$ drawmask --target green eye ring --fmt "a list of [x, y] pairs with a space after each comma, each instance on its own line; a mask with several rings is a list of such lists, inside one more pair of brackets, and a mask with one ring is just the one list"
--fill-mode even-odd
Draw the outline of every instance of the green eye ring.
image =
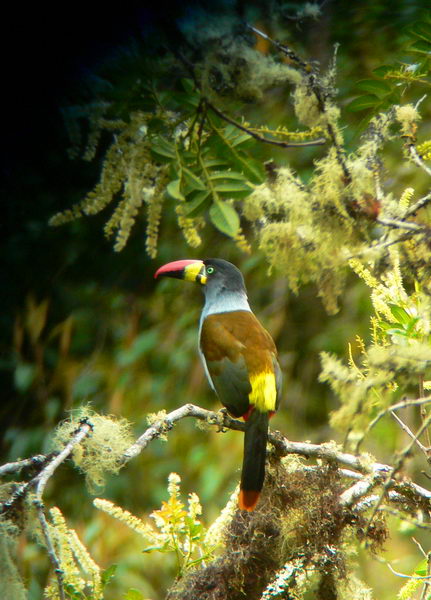
[[215, 268], [211, 266], [210, 266], [206, 268], [206, 273], [210, 275], [214, 273], [215, 272]]

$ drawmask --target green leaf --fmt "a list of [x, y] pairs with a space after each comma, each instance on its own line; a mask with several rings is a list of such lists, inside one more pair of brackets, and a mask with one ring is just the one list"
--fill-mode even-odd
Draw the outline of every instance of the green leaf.
[[430, 42], [423, 40], [418, 40], [409, 46], [409, 49], [416, 52], [423, 54], [426, 54], [431, 56], [431, 42]]
[[101, 577], [102, 585], [104, 586], [108, 584], [116, 574], [117, 566], [118, 565], [114, 564], [112, 565], [102, 572]]
[[181, 180], [177, 179], [172, 181], [167, 185], [166, 190], [170, 197], [176, 200], [184, 201], [186, 199], [185, 198], [180, 189], [180, 181]]
[[159, 546], [153, 545], [155, 546], [149, 546], [143, 549], [142, 552], [145, 553], [150, 553], [156, 551], [162, 551], [164, 550], [164, 546]]
[[411, 322], [412, 318], [406, 310], [398, 305], [393, 304], [389, 304], [389, 307], [392, 314], [398, 322], [404, 325], [408, 325]]
[[419, 320], [419, 317], [413, 317], [408, 325], [407, 324], [406, 331], [408, 335], [409, 335], [413, 333], [414, 331], [414, 329]]
[[35, 379], [37, 372], [36, 366], [30, 363], [20, 363], [15, 367], [14, 377], [14, 381], [16, 389], [20, 392], [26, 392], [30, 388], [32, 384]]
[[222, 194], [226, 197], [231, 198], [243, 198], [249, 195], [253, 190], [253, 188], [245, 182], [239, 181], [230, 181], [226, 183], [219, 183], [214, 186], [214, 189], [217, 193]]
[[415, 575], [420, 576], [425, 576], [429, 573], [427, 573], [428, 565], [428, 559], [424, 558], [418, 565], [414, 571]]
[[183, 88], [186, 93], [193, 93], [197, 90], [195, 90], [195, 85], [192, 79], [188, 78], [181, 78], [180, 82]]
[[196, 175], [192, 171], [186, 167], [182, 168], [184, 174], [184, 178], [190, 190], [199, 190], [203, 191], [207, 189], [205, 183]]
[[164, 137], [158, 136], [153, 138], [151, 146], [151, 150], [156, 154], [163, 157], [173, 159], [176, 157], [175, 148], [174, 144], [170, 143]]
[[215, 171], [211, 172], [210, 177], [210, 179], [214, 181], [217, 180], [222, 179], [226, 179], [237, 180], [245, 182], [247, 181], [244, 175], [241, 173], [234, 171], [224, 170], [226, 171]]
[[377, 96], [382, 97], [386, 95], [391, 92], [391, 87], [386, 81], [380, 80], [370, 79], [362, 80], [357, 83], [357, 87], [362, 91], [368, 92]]
[[388, 329], [386, 332], [387, 335], [396, 335], [404, 337], [408, 337], [406, 332], [404, 329], [394, 328], [390, 328], [392, 329]]
[[252, 139], [252, 136], [244, 132], [233, 125], [229, 124], [224, 128], [224, 132], [225, 138], [229, 141], [230, 145], [234, 147]]
[[409, 28], [408, 33], [413, 36], [423, 39], [423, 40], [431, 42], [431, 23], [425, 21], [421, 21], [414, 24]]
[[374, 107], [379, 103], [379, 99], [375, 94], [366, 95], [360, 96], [354, 99], [347, 107], [350, 111], [355, 112]]
[[85, 600], [86, 596], [80, 591], [76, 589], [73, 584], [68, 583], [64, 583], [64, 588], [68, 595], [69, 600]]
[[134, 588], [130, 588], [125, 594], [123, 597], [124, 600], [144, 600], [144, 597], [142, 593], [138, 590]]
[[117, 364], [122, 367], [126, 367], [132, 364], [138, 360], [144, 355], [156, 346], [159, 340], [158, 334], [153, 330], [143, 332], [137, 336], [129, 347], [120, 350], [117, 355]]
[[225, 167], [226, 165], [226, 160], [222, 159], [212, 158], [208, 159], [203, 157], [202, 161], [206, 169], [211, 169], [215, 167]]
[[206, 191], [196, 192], [191, 200], [188, 200], [184, 207], [184, 215], [191, 218], [197, 216], [202, 213], [205, 208], [206, 203], [210, 196], [210, 193], [207, 189]]
[[237, 146], [253, 139], [251, 135], [244, 132], [238, 135], [231, 141], [232, 145], [232, 146], [236, 147]]
[[238, 232], [240, 225], [240, 220], [238, 215], [233, 206], [223, 201], [220, 200], [214, 203], [213, 203], [209, 211], [211, 221], [216, 228], [223, 233], [233, 238]]
[[389, 65], [382, 65], [372, 70], [372, 72], [375, 76], [379, 77], [383, 77], [389, 72], [394, 70], [394, 67]]

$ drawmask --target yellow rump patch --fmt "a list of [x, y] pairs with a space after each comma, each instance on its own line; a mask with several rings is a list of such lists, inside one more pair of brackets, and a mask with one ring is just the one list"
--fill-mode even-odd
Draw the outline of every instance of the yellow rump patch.
[[274, 411], [276, 408], [276, 382], [274, 373], [263, 372], [259, 374], [250, 376], [250, 381], [252, 389], [251, 393], [249, 395], [249, 402], [257, 409], [262, 412]]

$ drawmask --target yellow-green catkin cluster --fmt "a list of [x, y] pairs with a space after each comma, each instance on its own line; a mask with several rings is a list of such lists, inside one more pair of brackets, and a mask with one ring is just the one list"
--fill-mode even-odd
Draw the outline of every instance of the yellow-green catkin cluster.
[[92, 426], [92, 431], [82, 442], [74, 447], [72, 458], [74, 462], [85, 474], [90, 490], [95, 490], [98, 486], [103, 486], [106, 473], [117, 473], [121, 467], [123, 454], [134, 442], [130, 424], [126, 419], [96, 414], [84, 407], [74, 416], [60, 424], [54, 434], [52, 445], [54, 449], [60, 450], [71, 440], [81, 421], [84, 417]]
[[198, 495], [193, 492], [189, 494], [187, 505], [182, 502], [180, 496], [180, 478], [178, 474], [170, 473], [168, 480], [168, 500], [162, 502], [161, 508], [152, 512], [150, 516], [154, 521], [154, 525], [133, 515], [129, 512], [107, 500], [98, 498], [93, 501], [95, 506], [115, 519], [121, 522], [140, 535], [150, 546], [145, 552], [156, 551], [173, 554], [177, 561], [178, 573], [181, 574], [188, 569], [195, 567], [209, 558], [220, 540], [208, 535], [200, 520], [202, 509]]
[[[100, 118], [92, 127], [97, 130], [117, 128], [117, 133], [105, 156], [99, 181], [83, 200], [71, 208], [53, 216], [50, 221], [50, 225], [59, 225], [86, 215], [94, 215], [105, 209], [109, 204], [117, 202], [115, 209], [105, 225], [104, 231], [108, 239], [115, 234], [114, 251], [120, 251], [125, 247], [134, 224], [145, 207], [147, 214], [147, 250], [151, 257], [155, 257], [162, 206], [167, 179], [167, 166], [155, 164], [151, 156], [150, 145], [147, 135], [147, 123], [149, 118], [155, 116], [139, 111], [131, 113], [129, 123], [116, 121], [113, 126], [109, 128], [110, 122]], [[93, 145], [98, 141], [96, 137]]]
[[[57, 507], [53, 507], [50, 511], [50, 518], [49, 531], [60, 566], [62, 573], [63, 582], [76, 594], [81, 594], [91, 591], [91, 597], [95, 600], [102, 600], [103, 594], [101, 570], [90, 555], [87, 549], [77, 536], [76, 532], [68, 527], [63, 515]], [[56, 600], [60, 598], [57, 581], [54, 577], [45, 590], [45, 597], [51, 600]]]
[[394, 394], [413, 385], [419, 386], [419, 382], [426, 378], [431, 366], [431, 346], [430, 342], [431, 322], [431, 302], [428, 294], [423, 292], [420, 285], [416, 283], [414, 289], [407, 292], [402, 279], [400, 261], [400, 250], [393, 245], [389, 250], [389, 263], [385, 271], [376, 275], [373, 271], [372, 263], [367, 264], [357, 258], [349, 261], [350, 266], [369, 288], [374, 312], [371, 318], [371, 341], [367, 343], [357, 337], [357, 353], [349, 345], [349, 361], [348, 366], [331, 354], [323, 353], [321, 380], [329, 383], [340, 401], [340, 408], [331, 414], [331, 426], [344, 431], [365, 431], [375, 411], [385, 409], [394, 399]]
[[186, 205], [181, 201], [176, 207], [175, 212], [176, 210], [178, 224], [188, 245], [194, 248], [201, 246], [202, 240], [198, 230], [203, 227], [205, 223], [204, 219], [200, 218], [191, 218], [186, 215]]

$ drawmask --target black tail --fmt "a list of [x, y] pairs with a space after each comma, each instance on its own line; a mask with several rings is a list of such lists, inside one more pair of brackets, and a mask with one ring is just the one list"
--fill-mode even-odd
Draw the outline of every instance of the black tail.
[[268, 430], [269, 416], [267, 412], [261, 412], [255, 408], [246, 423], [244, 439], [244, 451], [240, 490], [239, 505], [241, 509], [252, 511], [255, 507], [264, 483], [265, 471], [266, 449], [268, 434]]

